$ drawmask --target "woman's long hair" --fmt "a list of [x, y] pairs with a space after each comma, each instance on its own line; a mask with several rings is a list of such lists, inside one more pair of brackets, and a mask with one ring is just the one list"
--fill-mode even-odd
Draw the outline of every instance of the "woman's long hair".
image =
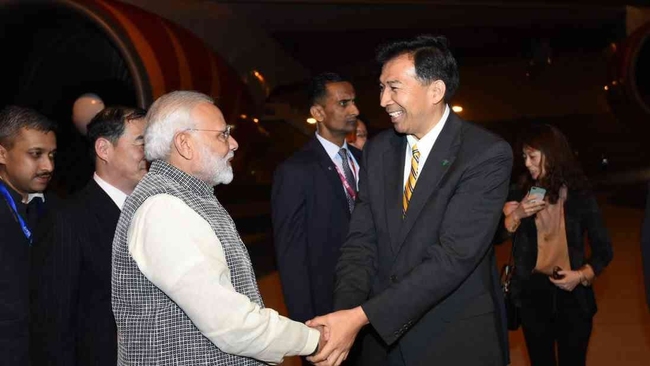
[[582, 191], [590, 189], [589, 183], [580, 166], [565, 136], [556, 127], [546, 124], [533, 124], [522, 132], [518, 141], [518, 151], [522, 151], [525, 146], [541, 151], [542, 155], [540, 163], [544, 168], [545, 175], [536, 182], [534, 182], [529, 172], [525, 174], [520, 184], [525, 193], [535, 184], [546, 189], [549, 203], [554, 204], [558, 201], [560, 187], [566, 185], [569, 190]]

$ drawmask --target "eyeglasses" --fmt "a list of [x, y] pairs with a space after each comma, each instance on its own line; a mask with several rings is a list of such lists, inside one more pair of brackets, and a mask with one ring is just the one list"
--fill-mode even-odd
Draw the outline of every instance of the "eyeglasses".
[[231, 134], [231, 130], [235, 127], [231, 125], [227, 125], [225, 130], [205, 129], [198, 129], [192, 128], [184, 130], [186, 131], [190, 131], [209, 132], [218, 132], [219, 134], [217, 137], [218, 140], [222, 142], [227, 142]]

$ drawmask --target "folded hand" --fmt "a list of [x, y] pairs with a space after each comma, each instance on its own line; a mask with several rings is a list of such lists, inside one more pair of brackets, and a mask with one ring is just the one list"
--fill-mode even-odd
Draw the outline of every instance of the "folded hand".
[[368, 320], [361, 306], [350, 310], [344, 310], [317, 317], [307, 322], [306, 324], [313, 327], [320, 326], [324, 327], [324, 332], [326, 343], [319, 351], [316, 355], [306, 358], [311, 362], [320, 366], [338, 366], [346, 359], [349, 352], [359, 331], [368, 321]]

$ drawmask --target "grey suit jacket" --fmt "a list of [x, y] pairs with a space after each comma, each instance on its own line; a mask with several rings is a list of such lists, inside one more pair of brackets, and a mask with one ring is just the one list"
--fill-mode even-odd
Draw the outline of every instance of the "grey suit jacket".
[[[357, 205], [351, 219], [350, 230], [337, 266], [337, 280], [335, 290], [335, 308], [344, 309], [361, 305], [380, 340], [369, 346], [364, 345], [364, 355], [385, 352], [387, 360], [408, 365], [440, 364], [487, 365], [504, 364], [504, 349], [507, 345], [502, 336], [495, 296], [500, 296], [495, 279], [494, 255], [491, 244], [507, 194], [512, 164], [512, 150], [505, 141], [451, 113], [420, 174], [405, 218], [402, 218], [403, 177], [406, 137], [391, 130], [381, 134], [370, 143], [364, 151]], [[471, 353], [465, 347], [472, 344]]]

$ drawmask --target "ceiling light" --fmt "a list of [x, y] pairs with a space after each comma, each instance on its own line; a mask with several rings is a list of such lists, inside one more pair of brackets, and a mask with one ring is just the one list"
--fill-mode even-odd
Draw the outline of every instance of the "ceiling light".
[[306, 119], [307, 123], [312, 124], [314, 124], [318, 121], [314, 120], [316, 119], [311, 117]]
[[459, 106], [460, 105], [456, 105], [452, 107], [452, 110], [457, 113], [461, 113], [463, 111], [463, 107]]
[[257, 70], [253, 70], [252, 75], [253, 73], [254, 77], [258, 79], [260, 83], [264, 84], [265, 83], [265, 79], [263, 75], [258, 71]]

